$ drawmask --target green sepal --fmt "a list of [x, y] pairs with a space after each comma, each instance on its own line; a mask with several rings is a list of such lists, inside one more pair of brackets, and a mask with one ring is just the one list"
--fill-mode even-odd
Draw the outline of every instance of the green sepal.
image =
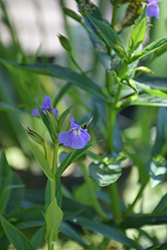
[[28, 136], [37, 143], [43, 146], [44, 144], [44, 140], [39, 134], [32, 130], [28, 127], [26, 128], [22, 123], [22, 125], [26, 131]]
[[69, 39], [64, 36], [60, 34], [59, 33], [58, 37], [61, 44], [66, 51], [71, 52], [72, 49], [70, 43]]
[[63, 12], [68, 16], [72, 18], [78, 22], [80, 22], [81, 24], [82, 19], [81, 15], [78, 14], [72, 10], [68, 8], [63, 8]]

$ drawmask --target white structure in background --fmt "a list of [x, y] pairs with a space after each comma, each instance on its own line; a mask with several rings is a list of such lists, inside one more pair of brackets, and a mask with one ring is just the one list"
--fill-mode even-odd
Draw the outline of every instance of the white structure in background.
[[[50, 56], [54, 56], [59, 54], [63, 49], [58, 39], [57, 35], [60, 33], [66, 35], [63, 18], [62, 11], [60, 7], [59, 0], [3, 0], [7, 8], [6, 9], [12, 23], [16, 31], [18, 39], [20, 42], [21, 46], [26, 53], [31, 54], [35, 53], [41, 45], [40, 54]], [[8, 31], [5, 26], [1, 21], [2, 14], [0, 9], [0, 38], [2, 42], [6, 45], [10, 43], [11, 39]], [[65, 0], [65, 6], [73, 10], [77, 11], [77, 5], [75, 0]], [[70, 18], [67, 19], [75, 25], [78, 24]], [[97, 4], [97, 0], [93, 2]]]

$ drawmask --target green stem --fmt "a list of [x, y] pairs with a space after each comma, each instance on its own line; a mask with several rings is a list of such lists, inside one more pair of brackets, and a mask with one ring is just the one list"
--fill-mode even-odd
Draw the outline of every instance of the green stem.
[[[54, 146], [53, 156], [52, 167], [52, 172], [56, 178], [57, 163], [58, 157], [58, 145], [60, 144], [56, 143]], [[55, 199], [56, 193], [56, 181], [51, 181], [51, 202]], [[54, 244], [53, 244], [51, 239], [49, 239], [48, 244], [48, 250], [54, 250]]]
[[116, 223], [120, 223], [122, 220], [122, 214], [120, 204], [119, 196], [118, 191], [117, 184], [116, 182], [111, 184], [110, 184], [108, 188], [109, 188], [109, 192], [110, 198], [112, 203], [111, 204], [112, 210], [114, 217]]
[[80, 162], [80, 165], [83, 173], [84, 179], [89, 191], [91, 197], [92, 203], [94, 207], [94, 208], [97, 213], [102, 219], [106, 221], [107, 219], [108, 221], [108, 218], [101, 207], [95, 194], [94, 191], [92, 184], [92, 183], [88, 174], [86, 168], [85, 164], [82, 162]]
[[44, 147], [45, 158], [47, 161], [47, 152], [45, 144], [44, 143], [43, 149]]
[[[117, 113], [116, 107], [117, 103], [119, 100], [119, 98], [122, 86], [120, 85], [119, 84], [115, 98], [114, 103], [106, 103], [106, 114], [107, 132], [107, 154], [111, 154], [113, 151], [114, 147], [113, 147], [114, 133], [114, 129]], [[122, 216], [118, 192], [117, 183], [112, 183], [114, 184], [109, 185], [109, 193], [111, 202], [111, 206], [115, 222], [119, 224], [122, 220]], [[108, 90], [109, 93], [109, 79], [108, 72], [106, 72], [106, 87]]]
[[61, 176], [62, 174], [71, 163], [70, 164], [71, 159], [73, 156], [77, 149], [74, 149], [70, 154], [66, 162], [63, 167], [62, 169], [60, 164], [60, 168], [59, 166], [58, 170], [56, 174], [56, 180], [58, 180]]
[[113, 6], [112, 19], [111, 26], [113, 29], [116, 21], [117, 10], [117, 6]]
[[74, 58], [72, 54], [73, 53], [69, 53], [71, 59], [74, 64], [79, 70], [79, 71], [85, 75], [85, 73], [78, 64]]
[[[52, 168], [52, 172], [56, 178], [57, 163], [58, 155], [58, 144], [55, 144], [54, 147], [53, 157]], [[56, 181], [51, 181], [51, 202], [54, 200], [56, 192]]]
[[54, 243], [53, 245], [51, 240], [49, 240], [48, 243], [48, 250], [54, 250]]
[[139, 199], [141, 198], [143, 191], [145, 188], [148, 182], [148, 180], [144, 182], [141, 186], [139, 191], [136, 196], [136, 197], [133, 202], [128, 208], [126, 212], [124, 214], [124, 218], [128, 217], [132, 212], [134, 208], [134, 207]]

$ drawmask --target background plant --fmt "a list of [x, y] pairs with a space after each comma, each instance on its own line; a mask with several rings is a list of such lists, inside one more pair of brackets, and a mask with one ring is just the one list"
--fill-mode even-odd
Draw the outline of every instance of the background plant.
[[[94, 118], [91, 127], [92, 138], [101, 139], [102, 154], [95, 154], [88, 150], [93, 144], [89, 144], [83, 149], [67, 154], [60, 154], [60, 168], [52, 168], [52, 173], [45, 158], [34, 145], [31, 141], [31, 148], [36, 158], [48, 179], [45, 194], [45, 199], [38, 201], [36, 205], [31, 200], [31, 206], [24, 193], [24, 187], [16, 175], [12, 173], [6, 161], [4, 152], [1, 156], [1, 168], [3, 180], [1, 186], [1, 224], [1, 240], [2, 248], [8, 247], [9, 239], [17, 249], [29, 249], [38, 248], [43, 238], [45, 222], [41, 210], [45, 213], [47, 232], [45, 238], [49, 243], [48, 248], [53, 249], [51, 242], [57, 240], [58, 226], [58, 220], [61, 216], [56, 217], [53, 211], [61, 209], [64, 215], [60, 228], [61, 232], [79, 243], [85, 248], [97, 249], [93, 242], [87, 244], [69, 223], [80, 225], [86, 235], [90, 230], [105, 236], [97, 248], [106, 249], [111, 238], [121, 243], [128, 249], [143, 249], [141, 241], [143, 236], [149, 239], [151, 249], [165, 249], [166, 244], [159, 239], [151, 236], [141, 227], [145, 225], [157, 225], [166, 223], [166, 194], [162, 196], [161, 183], [166, 174], [166, 107], [166, 79], [147, 76], [152, 71], [147, 67], [166, 51], [167, 38], [158, 39], [143, 47], [142, 43], [148, 26], [146, 14], [146, 7], [142, 9], [142, 3], [139, 1], [127, 3], [126, 15], [120, 21], [116, 22], [116, 12], [126, 1], [110, 1], [113, 6], [112, 22], [104, 20], [99, 7], [88, 1], [77, 1], [81, 15], [66, 8], [61, 0], [64, 15], [69, 16], [81, 24], [88, 33], [94, 49], [98, 56], [94, 60], [93, 69], [82, 70], [73, 52], [73, 44], [64, 35], [59, 35], [60, 42], [68, 53], [73, 66], [71, 68], [53, 64], [34, 64], [36, 56], [29, 58], [22, 52], [9, 21], [5, 7], [1, 0], [1, 5], [6, 23], [10, 29], [15, 43], [15, 48], [20, 54], [19, 60], [5, 56], [0, 59], [4, 71], [10, 72], [11, 78], [15, 91], [30, 112], [35, 106], [35, 98], [41, 91], [41, 85], [38, 74], [64, 79], [68, 82], [63, 84], [59, 93], [54, 96], [53, 107], [55, 107], [65, 94], [69, 94], [76, 101], [75, 107], [81, 105], [88, 117], [84, 117], [84, 124], [93, 114]], [[63, 201], [61, 205], [61, 184], [58, 180], [63, 172], [72, 162], [78, 160], [92, 201], [92, 208], [76, 202], [70, 195], [63, 191]], [[123, 164], [125, 159], [130, 159], [132, 166], [137, 166], [140, 187], [130, 205], [124, 204], [118, 193], [117, 181], [121, 175], [122, 170], [120, 164]], [[40, 115], [49, 132], [52, 142], [48, 140], [48, 144], [54, 145], [54, 156], [57, 155], [58, 144], [57, 137], [70, 108], [63, 112], [58, 120], [48, 113], [49, 117], [43, 115], [37, 103]], [[141, 205], [140, 213], [135, 212], [136, 203], [143, 197], [144, 191], [150, 182], [152, 187], [159, 185], [160, 201], [145, 214]], [[26, 142], [25, 133], [20, 128], [20, 123], [15, 114], [7, 113], [13, 130], [12, 138], [17, 138], [17, 142], [24, 151], [30, 154]], [[131, 106], [144, 106], [144, 108], [135, 109], [136, 115], [135, 123], [123, 131], [120, 130], [118, 114]], [[90, 174], [100, 187], [108, 187], [107, 196], [102, 189], [95, 193], [110, 205], [105, 209], [101, 207], [95, 195], [94, 187], [86, 171], [84, 158], [77, 157], [85, 154], [92, 159], [89, 169]], [[9, 94], [2, 83], [3, 92], [6, 99], [1, 105], [1, 109], [8, 111], [14, 111], [26, 113], [24, 110], [18, 109], [10, 101]], [[31, 237], [31, 242], [16, 229], [38, 227], [42, 227]], [[134, 228], [138, 230], [138, 235], [132, 240], [125, 235], [128, 228]], [[120, 32], [131, 25], [130, 36], [127, 43], [127, 37], [122, 38]], [[28, 134], [40, 133], [39, 123], [34, 122], [34, 130], [28, 129]], [[77, 92], [81, 96], [80, 101], [75, 94], [70, 94], [70, 90], [74, 85], [78, 87]], [[99, 66], [102, 73], [99, 84], [95, 76]], [[21, 79], [29, 79], [33, 87], [30, 93], [27, 83]], [[11, 206], [18, 194], [18, 189], [21, 194], [15, 207]], [[68, 32], [69, 32], [68, 22], [66, 23]], [[102, 65], [97, 64], [98, 59]], [[19, 82], [18, 75], [22, 77]], [[46, 131], [42, 126], [42, 132]], [[137, 133], [131, 133], [136, 129]], [[35, 200], [33, 194], [31, 199]], [[146, 57], [146, 61], [141, 61]], [[145, 76], [141, 77], [142, 72]], [[55, 177], [57, 181], [55, 186]], [[54, 192], [56, 192], [56, 201]]]

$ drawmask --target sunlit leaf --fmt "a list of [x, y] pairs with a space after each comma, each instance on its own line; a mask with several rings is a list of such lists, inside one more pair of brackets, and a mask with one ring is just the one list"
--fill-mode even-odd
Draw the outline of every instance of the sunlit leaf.
[[29, 143], [32, 151], [34, 155], [34, 156], [41, 167], [43, 171], [49, 180], [54, 181], [55, 179], [55, 178], [50, 168], [49, 164], [45, 158], [33, 144], [29, 139]]
[[111, 164], [105, 164], [104, 162], [100, 162], [96, 163], [94, 162], [89, 165], [89, 170], [91, 175], [98, 184], [99, 185], [103, 187], [107, 186], [117, 181], [121, 175], [122, 173], [121, 167], [120, 166], [120, 162]]
[[48, 208], [45, 215], [46, 227], [46, 231], [45, 240], [56, 241], [57, 241], [58, 234], [58, 230], [63, 217], [63, 213], [59, 206], [57, 204], [56, 197], [51, 203]]

